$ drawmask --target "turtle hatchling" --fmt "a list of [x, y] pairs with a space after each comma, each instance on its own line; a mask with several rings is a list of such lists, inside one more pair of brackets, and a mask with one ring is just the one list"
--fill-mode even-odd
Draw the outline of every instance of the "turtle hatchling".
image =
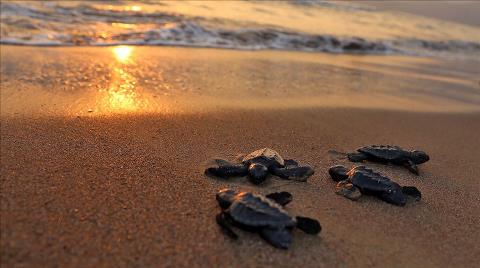
[[405, 150], [397, 146], [383, 145], [373, 145], [369, 146], [365, 146], [357, 149], [357, 151], [352, 153], [347, 153], [348, 159], [353, 162], [360, 162], [364, 160], [368, 160], [374, 162], [389, 163], [406, 167], [408, 170], [417, 175], [419, 174], [418, 170], [417, 165], [427, 162], [429, 160], [429, 156], [425, 152], [416, 150], [410, 151]]
[[336, 189], [336, 193], [352, 200], [358, 200], [363, 194], [376, 196], [389, 203], [400, 206], [404, 206], [407, 202], [407, 196], [410, 196], [416, 199], [417, 201], [421, 199], [421, 192], [416, 187], [410, 186], [400, 186], [399, 184], [364, 166], [356, 166], [349, 170], [345, 167], [341, 165], [336, 165], [329, 168], [329, 173], [333, 180], [337, 182]]
[[306, 233], [314, 235], [319, 233], [321, 229], [320, 223], [314, 219], [299, 216], [295, 217], [291, 216], [283, 207], [292, 200], [291, 194], [287, 192], [280, 192], [274, 193], [264, 196], [259, 194], [248, 192], [241, 192], [230, 189], [223, 189], [216, 194], [216, 198], [222, 210], [215, 218], [225, 234], [234, 239], [238, 239], [238, 235], [230, 228], [234, 226], [247, 231], [259, 233], [262, 238], [275, 247], [283, 249], [288, 249], [292, 242], [292, 230], [297, 227]]
[[290, 159], [284, 160], [280, 154], [274, 150], [268, 148], [264, 148], [255, 151], [245, 156], [240, 163], [236, 164], [220, 159], [214, 159], [205, 170], [205, 175], [210, 175], [227, 178], [228, 177], [247, 176], [252, 183], [259, 184], [266, 180], [267, 176], [270, 174], [289, 180], [306, 181], [308, 177], [314, 174], [314, 170], [309, 166], [301, 166], [294, 160]]

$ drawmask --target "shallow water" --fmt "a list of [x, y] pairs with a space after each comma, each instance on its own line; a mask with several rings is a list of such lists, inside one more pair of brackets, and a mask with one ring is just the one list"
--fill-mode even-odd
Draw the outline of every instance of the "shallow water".
[[141, 1], [125, 1], [105, 2], [87, 1], [31, 2], [16, 1], [1, 3], [1, 43], [6, 44], [37, 45], [59, 45], [63, 46], [80, 45], [162, 45], [208, 47], [255, 50], [268, 49], [346, 53], [379, 54], [435, 55], [466, 58], [480, 57], [480, 29], [476, 27], [398, 12], [384, 10], [364, 5], [347, 2], [306, 1], [264, 2], [250, 1], [246, 2], [236, 1], [217, 2], [211, 1]]

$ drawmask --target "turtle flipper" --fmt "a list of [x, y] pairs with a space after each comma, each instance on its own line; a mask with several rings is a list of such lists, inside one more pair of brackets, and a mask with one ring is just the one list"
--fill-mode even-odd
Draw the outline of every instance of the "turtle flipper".
[[358, 187], [354, 186], [353, 184], [346, 180], [342, 180], [344, 181], [339, 181], [336, 186], [335, 189], [336, 194], [341, 195], [351, 200], [355, 201], [359, 199], [362, 195]]
[[360, 152], [357, 152], [353, 153], [347, 153], [347, 155], [348, 159], [352, 162], [361, 162], [367, 159], [369, 157], [365, 154]]
[[299, 165], [300, 164], [296, 161], [292, 159], [285, 159], [284, 162], [285, 167], [290, 168], [294, 167], [298, 167]]
[[328, 169], [329, 174], [334, 181], [338, 182], [349, 179], [348, 178], [348, 172], [347, 168], [341, 165], [337, 165], [330, 167], [329, 170]]
[[291, 202], [293, 198], [293, 197], [289, 192], [285, 192], [285, 191], [283, 192], [276, 192], [266, 195], [267, 198], [274, 200], [274, 201], [282, 206], [284, 206]]
[[410, 160], [408, 161], [404, 164], [405, 166], [408, 170], [416, 175], [419, 175], [419, 172], [417, 166], [414, 162]]
[[309, 177], [314, 174], [314, 170], [311, 167], [307, 166], [301, 166], [303, 167], [283, 168], [273, 168], [271, 171], [272, 174], [277, 176], [283, 179], [301, 181], [307, 181], [308, 177]]
[[238, 239], [238, 235], [232, 230], [229, 224], [229, 222], [226, 218], [226, 216], [224, 212], [220, 212], [222, 213], [217, 214], [216, 219], [217, 224], [221, 227], [222, 231], [228, 236], [233, 239]]
[[344, 152], [340, 152], [335, 150], [329, 150], [327, 151], [330, 156], [330, 158], [335, 159], [333, 160], [337, 160], [346, 159], [348, 155], [348, 154]]
[[421, 198], [421, 193], [416, 187], [412, 186], [403, 186], [402, 189], [403, 194], [413, 197], [417, 201], [419, 201]]
[[205, 170], [205, 175], [209, 176], [224, 177], [222, 178], [233, 177], [238, 177], [245, 176], [248, 174], [248, 170], [245, 166], [232, 164], [225, 160], [221, 159], [212, 159], [208, 164]]
[[284, 249], [288, 249], [291, 244], [292, 240], [292, 237], [291, 230], [285, 228], [279, 229], [264, 228], [260, 232], [261, 237], [264, 239], [273, 246], [279, 248]]
[[297, 227], [301, 230], [308, 234], [318, 234], [321, 230], [322, 229], [320, 224], [317, 220], [306, 217], [297, 216], [296, 218], [297, 222]]

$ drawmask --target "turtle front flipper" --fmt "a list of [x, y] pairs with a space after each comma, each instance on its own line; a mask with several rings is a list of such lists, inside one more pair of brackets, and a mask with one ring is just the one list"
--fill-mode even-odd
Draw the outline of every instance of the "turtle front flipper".
[[293, 196], [288, 192], [284, 192], [276, 192], [266, 195], [267, 198], [271, 199], [282, 206], [284, 206], [291, 202], [293, 200]]
[[288, 249], [292, 242], [292, 235], [291, 230], [286, 228], [276, 229], [269, 228], [265, 228], [259, 231], [262, 238], [275, 247], [283, 249]]
[[248, 169], [243, 165], [238, 165], [232, 164], [225, 160], [221, 159], [212, 159], [208, 164], [205, 170], [205, 175], [209, 176], [213, 176], [225, 178], [232, 177], [237, 177], [246, 176], [248, 173]]
[[226, 217], [226, 215], [224, 212], [220, 212], [222, 213], [217, 214], [216, 219], [217, 224], [221, 227], [222, 231], [228, 236], [233, 239], [238, 239], [238, 235], [231, 229], [229, 222]]
[[318, 234], [321, 230], [322, 229], [320, 223], [316, 220], [311, 218], [299, 216], [296, 217], [297, 223], [297, 227], [301, 230], [308, 234]]
[[283, 179], [299, 181], [305, 182], [308, 178], [309, 177], [314, 174], [314, 170], [311, 167], [307, 166], [301, 166], [303, 167], [283, 168], [272, 168], [271, 171], [272, 174], [279, 177]]
[[347, 155], [348, 159], [352, 162], [361, 162], [367, 159], [369, 157], [365, 154], [360, 152], [357, 152], [353, 153], [347, 153]]
[[403, 165], [408, 169], [408, 170], [416, 175], [419, 175], [418, 167], [417, 166], [413, 161], [409, 160]]
[[402, 189], [403, 194], [413, 197], [416, 201], [419, 201], [421, 198], [421, 193], [416, 187], [412, 186], [403, 186]]

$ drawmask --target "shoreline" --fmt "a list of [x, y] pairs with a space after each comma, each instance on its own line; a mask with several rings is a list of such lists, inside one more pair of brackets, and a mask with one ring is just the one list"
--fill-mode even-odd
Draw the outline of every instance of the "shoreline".
[[151, 47], [98, 47], [42, 48], [1, 46], [2, 66], [13, 66], [8, 69], [2, 67], [2, 115], [12, 114], [81, 115], [85, 114], [98, 115], [140, 113], [187, 113], [208, 112], [225, 109], [286, 109], [334, 107], [437, 112], [480, 112], [479, 82], [475, 72], [480, 66], [480, 61], [465, 61], [399, 56], [371, 56], [316, 54], [297, 52], [261, 51], [239, 51], [193, 48]]

